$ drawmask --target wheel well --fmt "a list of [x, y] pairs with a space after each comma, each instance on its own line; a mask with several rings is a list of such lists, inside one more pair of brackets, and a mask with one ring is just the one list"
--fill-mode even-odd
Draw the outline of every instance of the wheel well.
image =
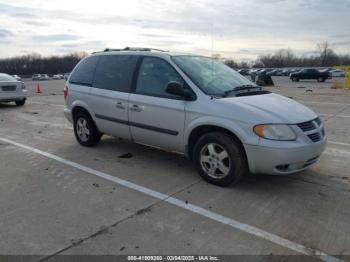
[[245, 159], [246, 157], [246, 153], [243, 145], [240, 139], [232, 132], [231, 131], [221, 127], [213, 125], [203, 125], [205, 126], [200, 126], [195, 128], [191, 133], [188, 140], [187, 149], [187, 153], [189, 158], [192, 159], [193, 151], [195, 145], [199, 138], [203, 135], [210, 132], [222, 132], [227, 134], [237, 141], [241, 148], [244, 153]]
[[88, 114], [89, 115], [91, 114], [84, 108], [80, 106], [76, 106], [75, 108], [74, 106], [72, 113], [73, 119], [75, 118], [76, 114], [80, 112], [84, 112]]
[[84, 112], [89, 115], [93, 123], [98, 131], [99, 132], [102, 134], [101, 131], [100, 132], [96, 123], [92, 117], [88, 110], [87, 111], [84, 107], [78, 106], [77, 106], [73, 108], [72, 112], [73, 122], [74, 122], [75, 117], [77, 113]]

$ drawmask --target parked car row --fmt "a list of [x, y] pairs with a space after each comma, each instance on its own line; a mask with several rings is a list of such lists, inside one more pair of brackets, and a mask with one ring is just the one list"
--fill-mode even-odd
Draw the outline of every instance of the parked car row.
[[267, 68], [263, 69], [239, 69], [238, 72], [239, 73], [246, 76], [254, 74], [257, 75], [262, 74], [266, 74], [272, 76], [288, 76], [292, 73], [293, 73], [301, 69], [291, 69], [287, 68], [283, 69]]
[[335, 77], [345, 77], [345, 71], [343, 70], [331, 68], [322, 69], [318, 70], [314, 68], [283, 68], [285, 69], [277, 68], [266, 68], [264, 69], [240, 69], [236, 71], [242, 75], [248, 76], [251, 75], [258, 75], [265, 74], [271, 76], [289, 76], [292, 81], [297, 81], [305, 79], [314, 79], [322, 82], [330, 78]]
[[46, 74], [34, 74], [32, 77], [32, 79], [33, 81], [38, 80], [48, 80], [51, 78]]
[[32, 75], [32, 80], [35, 81], [40, 80], [38, 81], [43, 80], [51, 80], [49, 79], [58, 80], [63, 79], [67, 80], [70, 74], [68, 73], [64, 73], [66, 74], [56, 74], [51, 77], [49, 75], [45, 74], [36, 74]]

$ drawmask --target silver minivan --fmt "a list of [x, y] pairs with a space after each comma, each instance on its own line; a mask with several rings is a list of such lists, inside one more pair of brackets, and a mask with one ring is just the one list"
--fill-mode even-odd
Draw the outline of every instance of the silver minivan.
[[64, 111], [66, 118], [73, 124], [76, 139], [82, 146], [95, 146], [100, 140], [102, 135], [106, 134], [185, 155], [193, 161], [200, 175], [206, 180], [216, 185], [225, 186], [238, 182], [247, 172], [281, 175], [296, 173], [305, 169], [317, 162], [326, 145], [326, 135], [323, 122], [312, 110], [293, 100], [262, 89], [219, 61], [202, 56], [155, 51], [150, 49], [137, 49], [127, 48], [120, 50], [107, 50], [89, 55], [77, 65], [70, 76], [64, 89], [66, 105]]

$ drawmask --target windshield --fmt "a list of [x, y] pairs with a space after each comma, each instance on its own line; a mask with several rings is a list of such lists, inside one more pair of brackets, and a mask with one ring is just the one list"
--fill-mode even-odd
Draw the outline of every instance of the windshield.
[[241, 90], [243, 86], [244, 87], [258, 87], [253, 83], [243, 76], [234, 70], [227, 66], [221, 62], [211, 58], [196, 56], [175, 56], [171, 58], [180, 68], [201, 90], [207, 94], [212, 95], [218, 95], [223, 96], [227, 94], [227, 92], [232, 91], [236, 88]]

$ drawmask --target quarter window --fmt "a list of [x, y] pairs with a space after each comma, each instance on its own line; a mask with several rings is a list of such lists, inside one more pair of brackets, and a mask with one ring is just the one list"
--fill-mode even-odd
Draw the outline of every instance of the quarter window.
[[94, 87], [102, 89], [112, 90], [116, 91], [129, 92], [130, 90], [133, 74], [138, 58], [138, 56], [122, 55], [105, 55], [101, 57], [98, 66], [96, 70], [94, 83]]
[[136, 92], [142, 94], [158, 96], [163, 97], [177, 97], [166, 92], [165, 89], [169, 82], [177, 82], [184, 85], [184, 81], [181, 77], [170, 64], [163, 60], [158, 58], [149, 57], [145, 57], [142, 62], [139, 72], [136, 89]]
[[70, 81], [70, 83], [82, 85], [92, 86], [93, 79], [95, 70], [98, 60], [99, 56], [90, 56], [81, 61], [73, 71], [69, 81]]

